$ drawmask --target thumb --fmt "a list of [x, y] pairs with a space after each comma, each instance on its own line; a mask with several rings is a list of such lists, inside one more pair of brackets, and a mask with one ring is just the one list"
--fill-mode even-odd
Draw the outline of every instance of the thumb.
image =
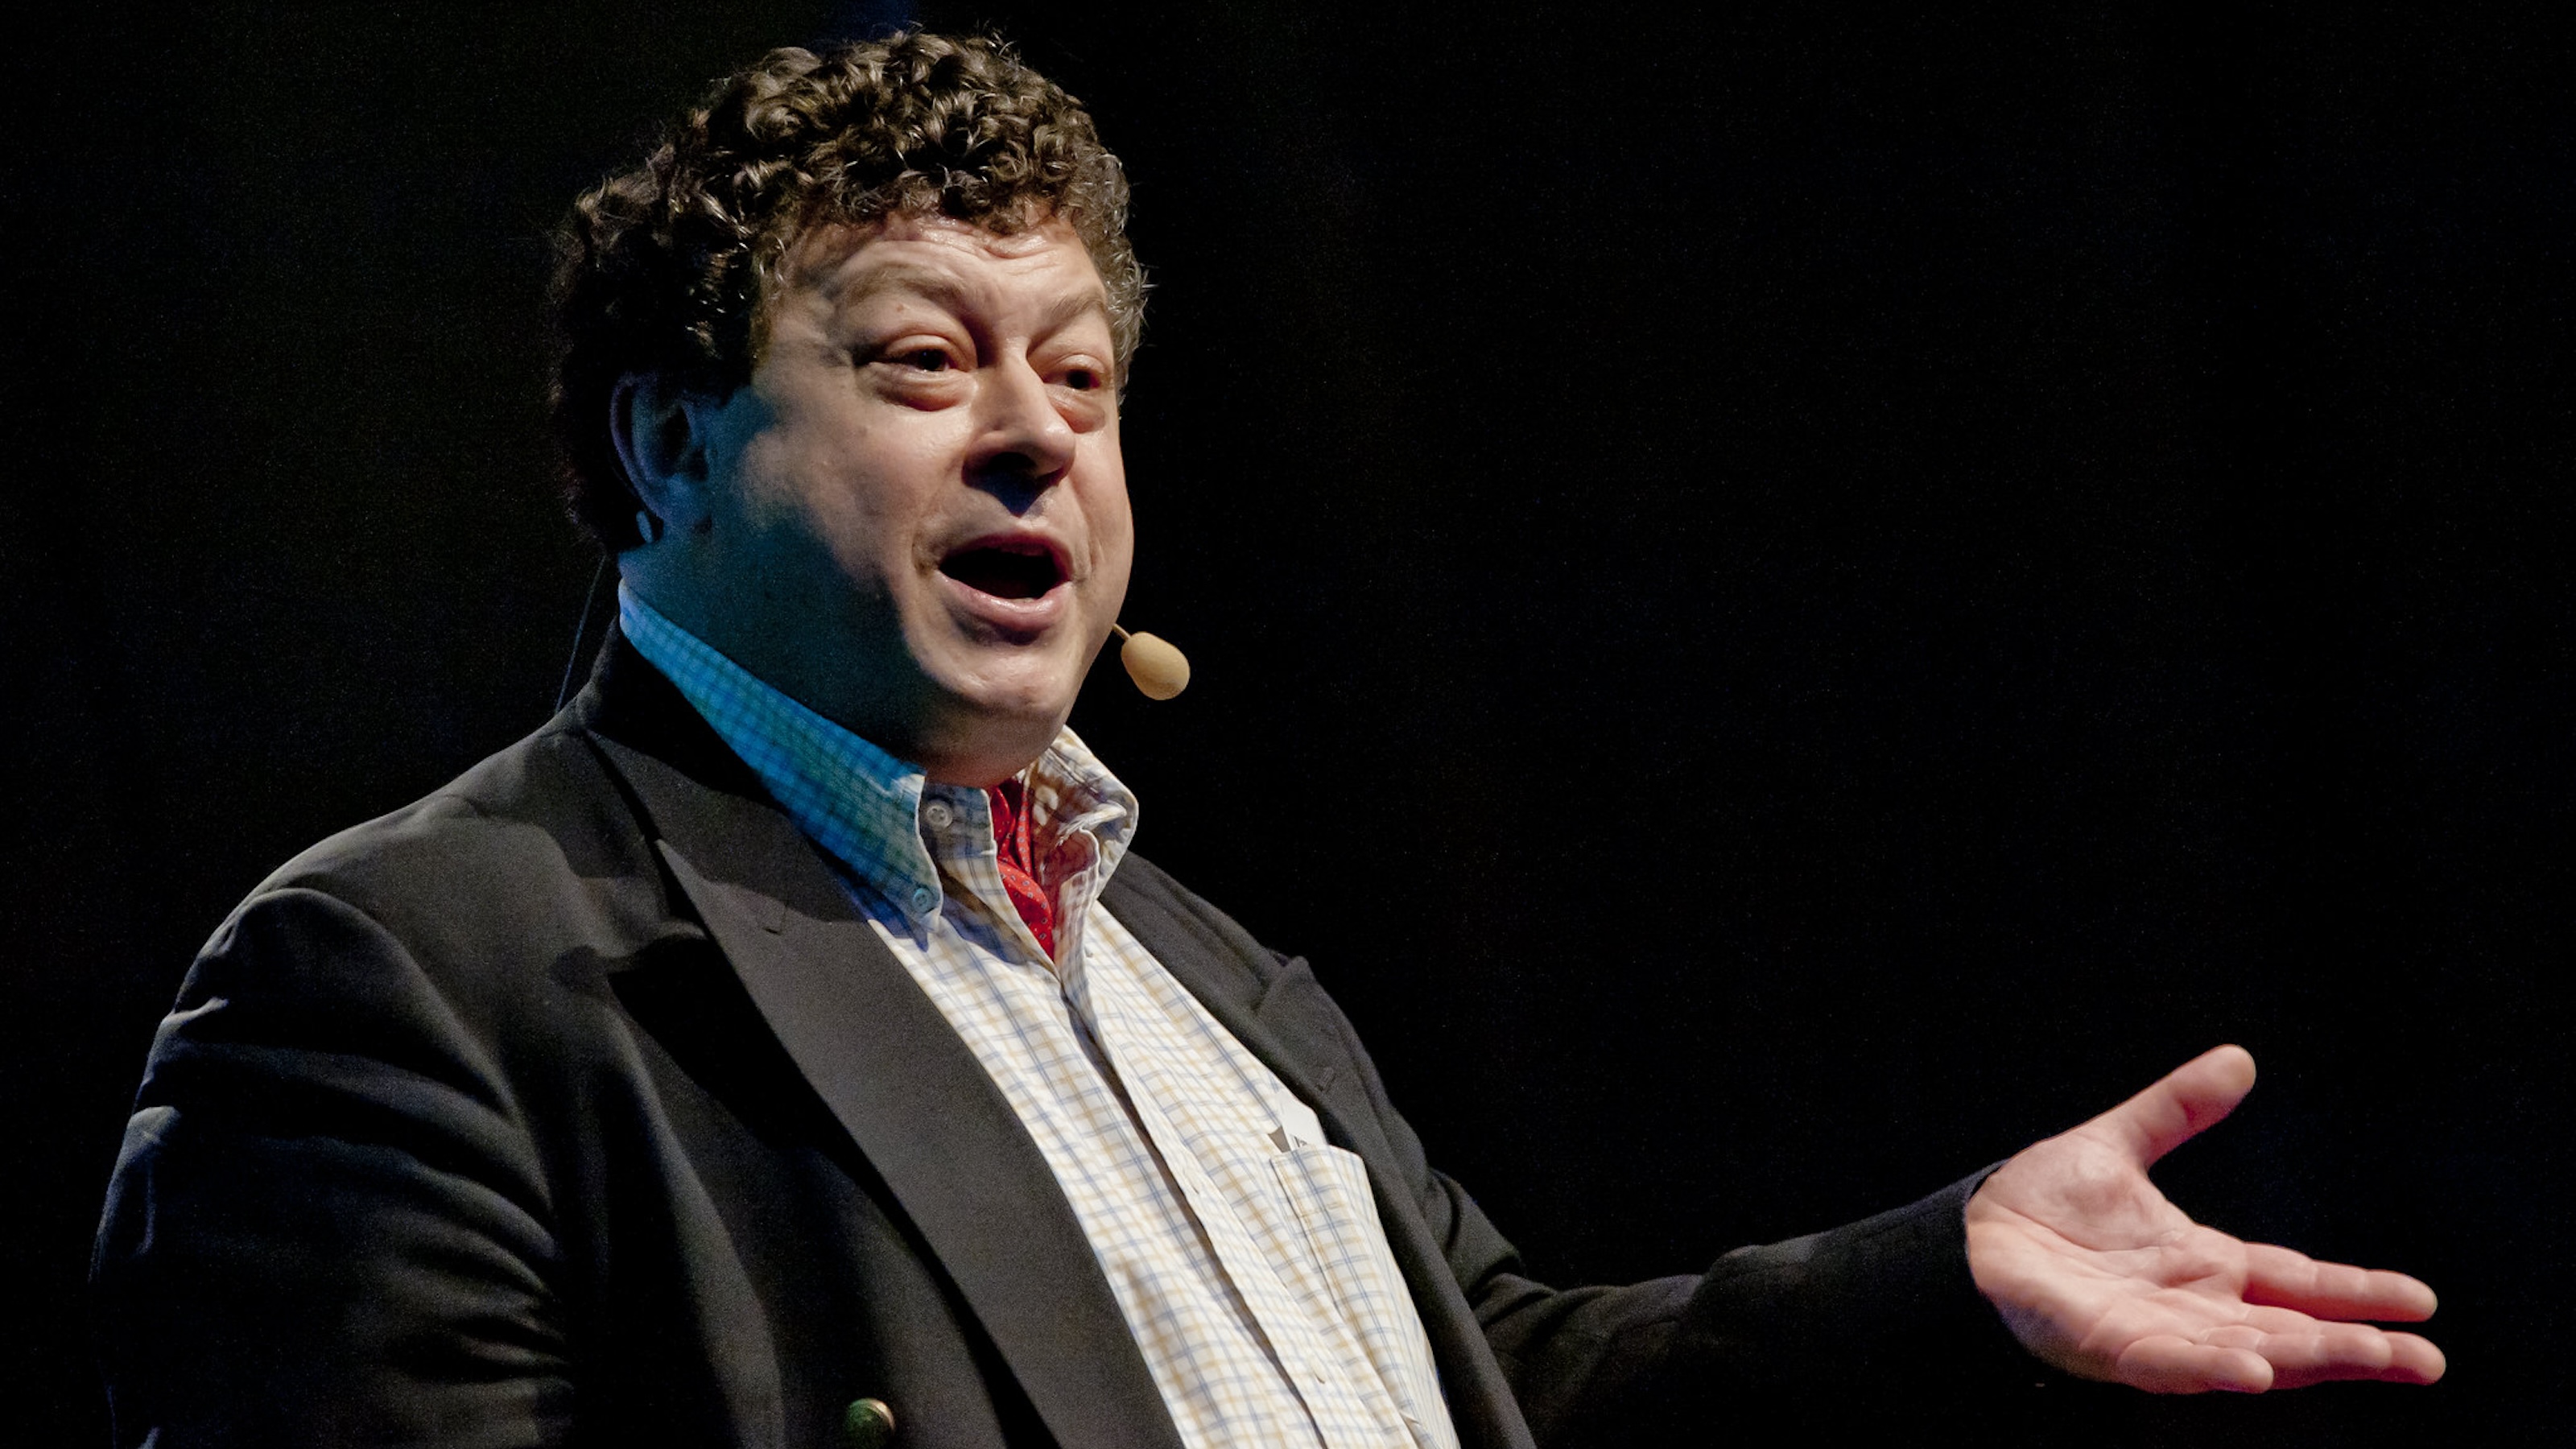
[[2196, 1057], [2113, 1109], [2094, 1119], [2092, 1125], [2128, 1149], [2142, 1168], [2151, 1165], [2176, 1147], [2226, 1117], [2250, 1090], [2256, 1077], [2253, 1057], [2241, 1047], [2225, 1044]]

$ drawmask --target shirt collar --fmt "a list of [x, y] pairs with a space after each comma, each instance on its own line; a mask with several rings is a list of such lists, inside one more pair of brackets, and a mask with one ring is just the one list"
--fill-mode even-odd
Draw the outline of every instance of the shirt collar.
[[[919, 812], [925, 796], [978, 793], [928, 782], [925, 774], [762, 681], [656, 610], [621, 583], [619, 590], [620, 627], [640, 654], [666, 676], [731, 749], [745, 761], [785, 812], [809, 838], [898, 909], [919, 921], [936, 914], [942, 899], [941, 877], [924, 842]], [[1096, 883], [1104, 883], [1128, 848], [1137, 820], [1137, 800], [1068, 727], [1061, 729], [1030, 770], [1028, 795], [1038, 859], [1049, 858], [1052, 844], [1082, 832], [1096, 840]]]

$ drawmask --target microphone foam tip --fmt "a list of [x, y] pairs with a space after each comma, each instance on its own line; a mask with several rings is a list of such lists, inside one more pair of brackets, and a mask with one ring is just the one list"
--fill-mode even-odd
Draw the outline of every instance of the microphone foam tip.
[[1180, 694], [1189, 684], [1191, 667], [1182, 652], [1166, 641], [1150, 633], [1134, 632], [1128, 636], [1120, 651], [1121, 662], [1139, 690], [1153, 700], [1168, 700]]

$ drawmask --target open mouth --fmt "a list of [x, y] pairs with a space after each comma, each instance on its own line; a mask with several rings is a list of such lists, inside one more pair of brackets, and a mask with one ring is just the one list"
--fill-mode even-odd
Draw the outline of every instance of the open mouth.
[[940, 561], [940, 572], [970, 588], [994, 597], [1008, 599], [1036, 599], [1065, 580], [1065, 573], [1054, 552], [1040, 540], [989, 540], [960, 549]]

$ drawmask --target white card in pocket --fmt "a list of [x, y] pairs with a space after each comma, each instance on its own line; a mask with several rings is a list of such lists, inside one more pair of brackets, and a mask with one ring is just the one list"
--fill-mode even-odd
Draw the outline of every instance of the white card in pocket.
[[1300, 1148], [1325, 1145], [1325, 1139], [1317, 1112], [1282, 1085], [1273, 1080], [1265, 1083], [1264, 1090], [1277, 1123], [1272, 1135], [1273, 1144], [1283, 1153]]

